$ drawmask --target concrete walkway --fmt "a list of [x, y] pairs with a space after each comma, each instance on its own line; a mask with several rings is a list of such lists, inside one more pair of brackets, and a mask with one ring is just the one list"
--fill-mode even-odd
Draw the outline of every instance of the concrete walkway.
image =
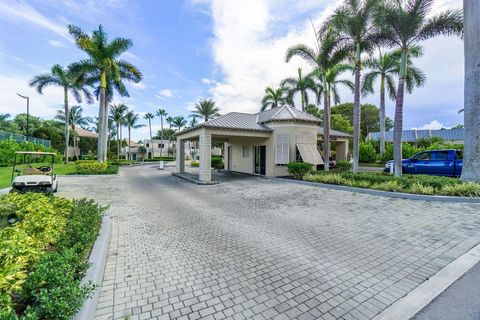
[[437, 203], [389, 198], [280, 182], [252, 177], [234, 177], [214, 186], [199, 186], [173, 177], [170, 170], [158, 171], [154, 165], [121, 169], [119, 176], [97, 177], [60, 177], [59, 195], [92, 198], [110, 206], [108, 213], [112, 218], [113, 231], [96, 319], [266, 319], [371, 319], [458, 257], [480, 242], [480, 206], [476, 204]]

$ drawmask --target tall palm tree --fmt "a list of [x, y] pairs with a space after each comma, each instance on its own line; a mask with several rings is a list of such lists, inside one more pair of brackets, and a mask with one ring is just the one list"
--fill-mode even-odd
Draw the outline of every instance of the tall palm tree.
[[79, 156], [77, 152], [76, 137], [76, 126], [79, 126], [83, 128], [88, 127], [93, 120], [89, 117], [83, 116], [83, 110], [81, 106], [72, 106], [68, 112], [68, 117], [65, 117], [65, 110], [58, 110], [55, 119], [62, 121], [64, 123], [68, 123], [72, 131], [73, 136], [73, 140], [74, 154], [77, 160], [79, 160]]
[[5, 121], [7, 120], [12, 116], [8, 113], [3, 113], [5, 114], [0, 114], [0, 121]]
[[373, 23], [373, 16], [379, 0], [344, 0], [343, 5], [335, 11], [333, 15], [328, 19], [323, 28], [333, 28], [340, 33], [340, 39], [344, 40], [349, 46], [351, 51], [354, 70], [354, 110], [353, 121], [354, 127], [353, 150], [353, 160], [352, 171], [357, 173], [358, 169], [361, 118], [360, 109], [361, 77], [362, 61], [361, 57], [363, 53], [371, 50], [377, 39], [377, 29]]
[[315, 84], [314, 91], [317, 97], [317, 103], [319, 104], [323, 94], [324, 113], [323, 111], [323, 132], [324, 156], [326, 160], [324, 166], [325, 171], [329, 171], [330, 143], [330, 90], [328, 88], [334, 85], [336, 77], [344, 70], [337, 66], [348, 56], [348, 50], [342, 44], [337, 32], [330, 28], [326, 28], [317, 33], [314, 29], [316, 41], [315, 50], [303, 44], [298, 44], [291, 47], [287, 50], [286, 59], [287, 63], [293, 56], [299, 56], [315, 68], [311, 75], [319, 80], [321, 84]]
[[412, 47], [419, 42], [432, 38], [439, 35], [461, 35], [463, 31], [463, 15], [461, 10], [448, 10], [432, 17], [428, 17], [432, 10], [433, 0], [413, 0], [401, 1], [389, 0], [384, 3], [378, 11], [378, 24], [382, 26], [382, 40], [387, 46], [399, 48], [401, 52], [398, 85], [396, 95], [396, 99], [393, 140], [394, 140], [394, 175], [399, 178], [402, 174], [402, 141], [403, 119], [403, 108], [405, 89], [405, 85], [407, 74], [408, 58], [411, 53]]
[[131, 153], [131, 131], [132, 129], [136, 129], [146, 126], [142, 124], [137, 123], [141, 120], [140, 119], [139, 115], [132, 110], [131, 110], [126, 113], [125, 117], [125, 121], [128, 131], [128, 151], [126, 158], [128, 161]]
[[202, 99], [195, 105], [195, 109], [191, 112], [203, 118], [205, 122], [212, 118], [216, 117], [220, 115], [220, 109], [215, 105], [215, 101], [212, 99]]
[[[149, 131], [150, 139], [150, 143], [152, 146], [152, 151], [153, 149], [152, 130], [151, 127], [151, 120], [154, 119], [154, 114], [150, 113], [147, 113], [144, 115], [144, 119], [148, 120]], [[151, 154], [151, 157], [153, 157], [153, 151]]]
[[86, 83], [93, 84], [92, 80], [99, 84], [99, 133], [97, 159], [102, 162], [106, 161], [107, 154], [108, 128], [108, 110], [107, 87], [110, 83], [121, 95], [128, 96], [128, 92], [125, 87], [122, 80], [138, 83], [143, 77], [140, 71], [134, 66], [123, 59], [119, 59], [120, 55], [128, 50], [132, 45], [132, 41], [124, 38], [116, 38], [109, 42], [108, 37], [101, 24], [90, 36], [85, 33], [78, 27], [70, 24], [68, 28], [78, 47], [88, 55], [89, 59], [84, 60], [71, 64], [71, 69], [77, 74], [83, 78]]
[[465, 99], [464, 113], [465, 141], [463, 169], [461, 179], [480, 183], [480, 125], [480, 103], [478, 98], [480, 95], [480, 72], [478, 67], [480, 64], [480, 52], [478, 44], [480, 41], [479, 29], [480, 3], [477, 1], [464, 0], [464, 7], [465, 39], [464, 43], [465, 57]]
[[[167, 116], [169, 114], [163, 109], [158, 109], [157, 112], [157, 116], [159, 116], [161, 121], [161, 141], [162, 141], [160, 145], [160, 157], [164, 156], [163, 155], [163, 147], [164, 133], [163, 118]], [[168, 152], [169, 145], [167, 148], [167, 154]]]
[[173, 127], [177, 128], [178, 131], [181, 131], [187, 124], [187, 120], [182, 116], [177, 116], [173, 118], [172, 125]]
[[[362, 92], [364, 96], [375, 93], [373, 86], [378, 77], [380, 80], [379, 88], [380, 98], [380, 106], [379, 110], [380, 126], [380, 155], [383, 155], [385, 150], [385, 97], [386, 92], [393, 101], [396, 97], [396, 86], [394, 77], [399, 75], [400, 67], [400, 60], [401, 52], [397, 50], [391, 52], [383, 53], [379, 48], [379, 55], [375, 57], [370, 57], [366, 59], [364, 65], [371, 70], [364, 76], [362, 84]], [[406, 83], [407, 91], [411, 94], [414, 88], [423, 86], [426, 80], [425, 74], [418, 68], [414, 66], [411, 58], [417, 58], [423, 56], [423, 49], [419, 46], [413, 46], [408, 61]]]
[[354, 92], [354, 83], [347, 79], [337, 79], [341, 74], [346, 71], [352, 71], [352, 66], [348, 64], [337, 64], [327, 69], [325, 74], [327, 89], [326, 93], [328, 98], [328, 103], [329, 109], [331, 106], [332, 96], [334, 105], [341, 103], [340, 96], [338, 90], [338, 85], [342, 85], [345, 86], [353, 92]]
[[316, 85], [312, 75], [303, 76], [302, 72], [302, 68], [298, 68], [298, 78], [287, 78], [281, 81], [281, 87], [288, 91], [288, 95], [287, 100], [291, 103], [293, 103], [293, 98], [296, 93], [300, 93], [301, 105], [301, 109], [304, 113], [308, 105], [309, 99], [308, 92], [316, 93]]
[[[39, 94], [43, 94], [43, 88], [50, 86], [55, 86], [63, 88], [64, 98], [64, 114], [69, 114], [69, 93], [71, 93], [76, 101], [81, 104], [83, 95], [88, 103], [92, 103], [92, 99], [91, 95], [82, 83], [75, 77], [70, 68], [65, 68], [57, 64], [52, 66], [50, 73], [39, 74], [32, 79], [29, 84], [31, 87], [35, 87]], [[64, 155], [64, 163], [68, 163], [69, 128], [69, 120], [67, 116], [65, 120], [64, 136], [65, 140]]]
[[[166, 121], [169, 125], [169, 129], [171, 130], [172, 129], [173, 119], [172, 117], [168, 116], [167, 118], [166, 116]], [[169, 133], [169, 138], [168, 136], [169, 141], [167, 149], [167, 155], [170, 155], [170, 145], [172, 138], [170, 134]]]
[[192, 119], [189, 124], [190, 127], [193, 127], [198, 124], [197, 116], [198, 118], [199, 116], [195, 114], [189, 115], [190, 119], [191, 117]]
[[128, 108], [125, 104], [119, 103], [121, 104], [116, 104], [110, 105], [110, 116], [109, 114], [110, 119], [114, 122], [116, 127], [117, 149], [117, 159], [121, 158], [120, 157], [120, 153], [122, 137], [122, 128], [124, 124], [124, 119], [125, 115], [128, 110]]
[[262, 104], [261, 111], [265, 111], [268, 107], [273, 108], [284, 105], [286, 102], [286, 89], [281, 87], [276, 89], [271, 87], [267, 87], [265, 90], [265, 94], [262, 100]]

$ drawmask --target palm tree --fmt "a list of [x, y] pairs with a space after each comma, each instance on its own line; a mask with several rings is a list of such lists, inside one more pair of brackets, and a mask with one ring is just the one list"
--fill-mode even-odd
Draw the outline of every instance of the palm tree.
[[205, 122], [212, 118], [216, 117], [220, 115], [220, 109], [215, 105], [215, 101], [211, 99], [202, 99], [195, 105], [195, 109], [192, 113], [204, 118]]
[[[153, 149], [153, 142], [151, 125], [151, 121], [154, 117], [154, 114], [150, 113], [147, 113], [144, 115], [144, 119], [148, 120], [149, 131], [150, 139], [150, 143], [152, 146], [152, 151]], [[151, 154], [151, 157], [153, 157], [153, 151]]]
[[377, 36], [377, 31], [372, 18], [379, 0], [344, 0], [344, 4], [339, 8], [333, 14], [324, 25], [323, 29], [333, 28], [340, 33], [340, 38], [349, 46], [351, 51], [354, 70], [354, 110], [353, 121], [354, 127], [353, 150], [353, 159], [352, 172], [358, 172], [358, 166], [360, 135], [360, 126], [361, 120], [360, 107], [361, 77], [362, 61], [361, 57], [362, 53], [370, 51], [375, 43]]
[[81, 106], [72, 106], [68, 112], [68, 117], [65, 117], [65, 110], [58, 110], [55, 119], [59, 120], [65, 123], [69, 123], [69, 125], [72, 131], [73, 137], [73, 144], [75, 156], [78, 161], [79, 157], [77, 152], [76, 137], [76, 127], [77, 125], [83, 128], [88, 127], [92, 120], [90, 117], [83, 117], [83, 110]]
[[178, 131], [181, 131], [183, 127], [185, 127], [187, 124], [187, 120], [182, 116], [178, 116], [174, 117], [172, 122], [172, 126], [178, 129]]
[[378, 24], [383, 26], [382, 33], [382, 39], [385, 44], [391, 47], [398, 47], [401, 52], [400, 57], [400, 64], [398, 84], [396, 96], [396, 101], [393, 138], [394, 142], [394, 175], [399, 178], [402, 174], [402, 141], [403, 119], [403, 108], [405, 89], [405, 85], [407, 74], [408, 58], [411, 53], [412, 47], [419, 42], [432, 38], [439, 35], [449, 35], [454, 34], [461, 35], [463, 31], [463, 16], [461, 10], [448, 10], [432, 17], [426, 18], [432, 11], [433, 0], [419, 0], [397, 1], [390, 0], [384, 3], [378, 11]]
[[[164, 156], [163, 155], [163, 147], [164, 133], [163, 118], [167, 116], [168, 114], [165, 109], [161, 109], [157, 110], [157, 116], [159, 116], [161, 121], [161, 136], [160, 153], [160, 157]], [[169, 145], [167, 148], [167, 152], [168, 154], [168, 149]]]
[[198, 120], [197, 119], [198, 115], [193, 114], [189, 116], [191, 119], [192, 117], [192, 119], [189, 124], [190, 127], [193, 127], [198, 124]]
[[122, 80], [138, 83], [143, 77], [140, 71], [134, 66], [123, 59], [119, 59], [120, 55], [128, 50], [132, 45], [132, 41], [124, 38], [116, 38], [109, 42], [108, 37], [101, 24], [90, 36], [85, 33], [78, 27], [70, 24], [68, 28], [78, 47], [88, 55], [89, 59], [84, 60], [71, 64], [71, 69], [82, 78], [84, 82], [93, 85], [93, 81], [99, 84], [99, 133], [97, 159], [102, 162], [106, 161], [107, 153], [107, 144], [108, 138], [107, 134], [108, 118], [107, 114], [108, 110], [107, 88], [110, 84], [111, 91], [108, 96], [112, 97], [114, 87], [121, 95], [128, 96], [128, 92], [125, 87]]
[[[35, 87], [39, 94], [43, 94], [43, 88], [50, 86], [55, 86], [63, 88], [64, 98], [64, 114], [69, 114], [69, 101], [68, 96], [70, 92], [78, 103], [82, 103], [82, 94], [88, 103], [92, 103], [92, 99], [91, 95], [85, 87], [73, 74], [71, 68], [65, 68], [57, 64], [52, 66], [50, 73], [39, 74], [32, 79], [29, 84], [31, 87]], [[64, 155], [64, 163], [68, 163], [69, 128], [68, 116], [65, 121], [64, 136], [65, 140]]]
[[276, 89], [275, 89], [271, 87], [267, 87], [265, 90], [265, 94], [262, 100], [262, 104], [261, 111], [265, 111], [268, 107], [273, 108], [284, 105], [286, 102], [286, 89], [281, 87]]
[[319, 80], [321, 84], [315, 84], [314, 91], [317, 97], [317, 103], [319, 104], [322, 94], [324, 99], [323, 128], [324, 156], [326, 160], [324, 166], [325, 171], [329, 171], [330, 143], [330, 91], [334, 86], [334, 96], [336, 93], [336, 78], [340, 73], [344, 71], [345, 67], [336, 67], [346, 58], [348, 51], [343, 46], [336, 31], [330, 28], [327, 28], [318, 33], [314, 29], [316, 41], [316, 50], [302, 44], [299, 44], [291, 47], [287, 50], [286, 59], [287, 63], [294, 56], [299, 56], [315, 68], [311, 75]]
[[128, 110], [128, 108], [125, 104], [119, 103], [121, 104], [114, 104], [110, 106], [110, 119], [114, 122], [116, 127], [117, 149], [117, 159], [121, 158], [120, 157], [120, 153], [122, 137], [122, 127], [124, 124], [124, 119], [125, 115]]
[[332, 96], [333, 98], [334, 105], [341, 103], [341, 101], [337, 86], [339, 85], [343, 85], [350, 89], [353, 94], [354, 90], [354, 84], [352, 81], [345, 79], [337, 79], [341, 74], [346, 71], [352, 71], [351, 65], [347, 64], [338, 64], [327, 69], [325, 74], [327, 89], [328, 105], [330, 109], [331, 105]]
[[0, 114], [0, 121], [5, 121], [7, 120], [12, 116], [8, 113], [3, 113], [5, 114]]
[[461, 179], [480, 183], [480, 125], [480, 107], [478, 97], [480, 97], [480, 78], [478, 66], [480, 65], [480, 51], [478, 45], [480, 39], [478, 31], [479, 29], [480, 3], [477, 1], [464, 1], [464, 7], [465, 39], [464, 43], [465, 57], [465, 96], [464, 117], [465, 137], [464, 160]]
[[131, 110], [126, 113], [125, 118], [125, 122], [128, 129], [128, 152], [125, 159], [129, 160], [130, 155], [131, 151], [131, 129], [136, 129], [146, 126], [142, 124], [137, 123], [141, 120], [140, 119], [139, 115], [132, 110]]
[[[384, 155], [385, 147], [385, 94], [386, 92], [393, 101], [396, 97], [396, 86], [394, 76], [398, 76], [400, 67], [400, 60], [401, 52], [397, 50], [391, 52], [383, 53], [380, 48], [378, 57], [369, 57], [364, 64], [371, 70], [363, 77], [362, 88], [362, 92], [365, 97], [368, 94], [373, 94], [374, 90], [373, 86], [378, 77], [380, 80], [380, 84], [379, 88], [380, 98], [380, 108], [379, 112], [380, 124], [380, 155]], [[414, 87], [420, 87], [424, 85], [426, 77], [422, 71], [413, 65], [412, 57], [417, 58], [423, 56], [423, 49], [419, 46], [412, 46], [411, 53], [408, 59], [408, 64], [406, 82], [407, 92], [412, 93]]]
[[[169, 129], [171, 130], [172, 129], [173, 119], [173, 118], [169, 116], [170, 117], [166, 117], [166, 121], [169, 125]], [[171, 140], [171, 135], [169, 135], [169, 141], [167, 149], [167, 155], [170, 155], [170, 143], [172, 139]]]
[[304, 113], [308, 105], [309, 99], [308, 95], [308, 91], [315, 93], [317, 88], [314, 80], [312, 75], [303, 76], [301, 68], [298, 68], [298, 78], [287, 78], [281, 81], [281, 87], [288, 91], [288, 96], [286, 100], [293, 104], [293, 98], [296, 93], [300, 93], [301, 105], [302, 110]]

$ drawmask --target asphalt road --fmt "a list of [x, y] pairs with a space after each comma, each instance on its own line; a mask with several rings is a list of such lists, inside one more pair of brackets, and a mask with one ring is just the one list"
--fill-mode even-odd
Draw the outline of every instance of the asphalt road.
[[414, 320], [480, 320], [480, 264], [477, 264], [457, 281], [435, 299], [426, 307], [414, 317]]

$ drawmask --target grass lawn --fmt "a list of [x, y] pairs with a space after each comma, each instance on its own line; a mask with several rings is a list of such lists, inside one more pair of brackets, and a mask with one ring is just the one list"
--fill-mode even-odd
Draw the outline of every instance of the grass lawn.
[[[0, 167], [0, 188], [4, 188], [12, 186], [11, 185], [11, 181], [12, 167]], [[75, 168], [75, 163], [71, 162], [73, 163], [63, 164], [64, 163], [54, 165], [54, 170], [55, 174], [63, 175], [70, 174], [74, 174], [76, 173]]]
[[382, 168], [386, 165], [383, 163], [364, 163], [360, 162], [359, 165], [361, 167], [382, 167]]

